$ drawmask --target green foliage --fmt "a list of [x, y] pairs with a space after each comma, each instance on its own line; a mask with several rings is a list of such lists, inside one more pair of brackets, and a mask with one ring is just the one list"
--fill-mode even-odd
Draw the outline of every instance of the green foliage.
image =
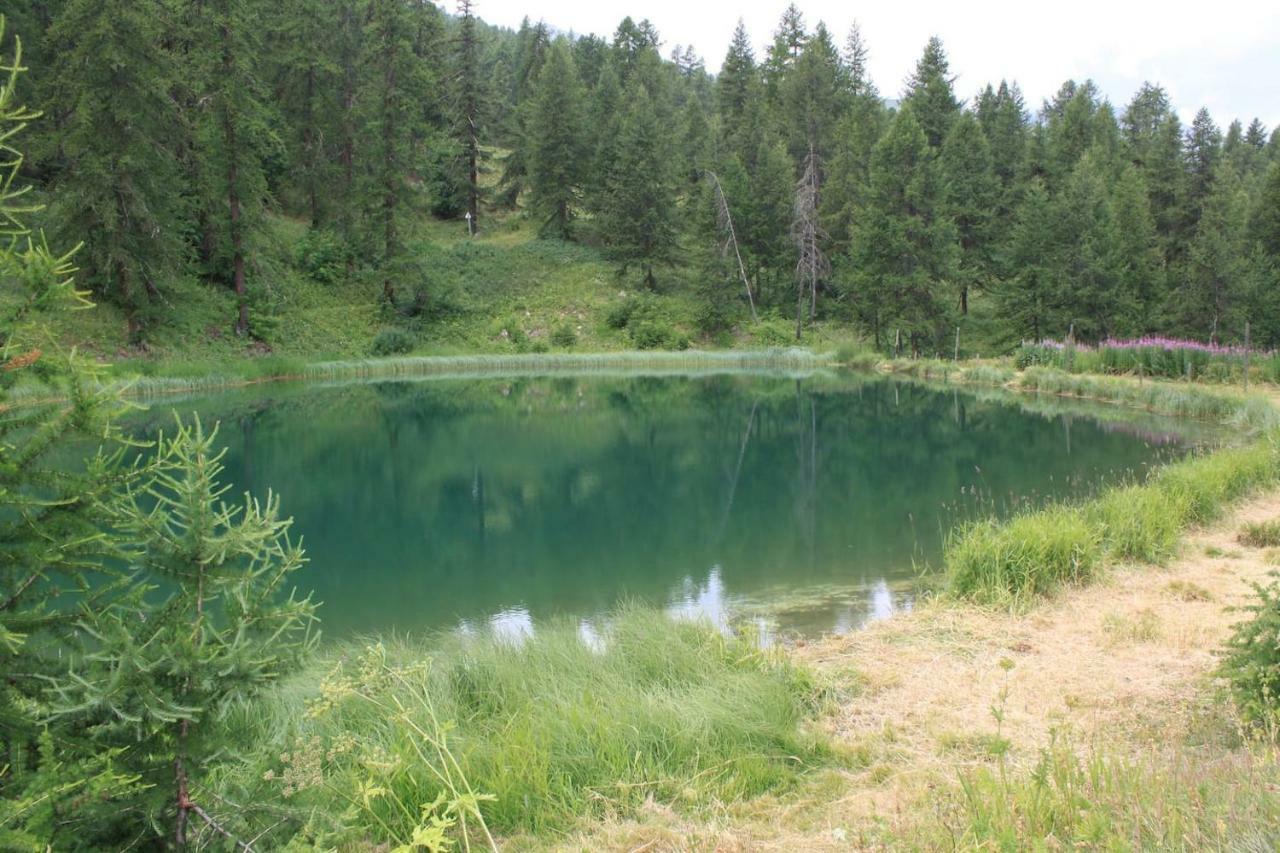
[[833, 762], [831, 745], [807, 724], [825, 700], [813, 677], [781, 654], [691, 623], [675, 623], [645, 610], [624, 609], [609, 618], [593, 643], [584, 642], [577, 623], [541, 627], [532, 638], [442, 639], [426, 648], [410, 644], [335, 653], [330, 661], [272, 693], [269, 701], [237, 713], [231, 721], [256, 748], [252, 762], [221, 775], [217, 789], [229, 800], [257, 804], [238, 817], [247, 837], [268, 829], [269, 847], [296, 831], [296, 824], [280, 828], [276, 814], [285, 811], [312, 816], [299, 839], [327, 847], [347, 841], [405, 844], [424, 813], [437, 814], [461, 792], [464, 803], [447, 835], [456, 838], [465, 819], [475, 839], [479, 819], [505, 837], [561, 831], [592, 815], [632, 814], [651, 800], [686, 811], [787, 789], [805, 768]]
[[348, 249], [337, 235], [330, 230], [310, 228], [298, 243], [295, 252], [295, 263], [300, 270], [317, 282], [328, 285], [337, 284], [346, 277], [351, 258]]
[[[1273, 581], [1266, 585], [1254, 584], [1254, 599], [1242, 608], [1249, 616], [1237, 622], [1232, 635], [1229, 639], [1221, 670], [1228, 682], [1237, 704], [1247, 719], [1274, 727], [1280, 719], [1280, 582]], [[1271, 577], [1280, 577], [1274, 571]]]

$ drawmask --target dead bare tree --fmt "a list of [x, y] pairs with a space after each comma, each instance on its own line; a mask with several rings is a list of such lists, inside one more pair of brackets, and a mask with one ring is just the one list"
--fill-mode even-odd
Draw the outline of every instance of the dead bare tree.
[[810, 323], [816, 316], [816, 294], [819, 281], [829, 273], [830, 265], [821, 247], [826, 238], [820, 222], [819, 209], [821, 177], [819, 158], [812, 143], [804, 162], [804, 170], [797, 184], [793, 211], [792, 238], [797, 248], [797, 296], [796, 339], [800, 339], [803, 331], [805, 298], [808, 294]]
[[703, 169], [703, 173], [711, 183], [715, 197], [717, 212], [717, 227], [723, 238], [721, 249], [722, 257], [727, 257], [729, 247], [732, 247], [740, 274], [747, 296], [753, 323], [758, 322], [758, 317], [750, 284], [742, 258], [727, 198], [717, 173]]

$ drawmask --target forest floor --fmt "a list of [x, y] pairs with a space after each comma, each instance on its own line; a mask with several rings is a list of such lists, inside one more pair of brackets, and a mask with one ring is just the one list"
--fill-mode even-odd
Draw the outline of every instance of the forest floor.
[[[563, 844], [570, 849], [683, 850], [809, 850], [970, 848], [984, 845], [974, 826], [1008, 822], [1016, 834], [1016, 849], [1072, 847], [1096, 834], [1096, 847], [1119, 838], [1124, 848], [1276, 849], [1275, 820], [1280, 801], [1276, 740], [1246, 740], [1214, 674], [1219, 652], [1253, 587], [1276, 569], [1277, 551], [1244, 547], [1236, 539], [1242, 523], [1280, 518], [1280, 494], [1272, 493], [1244, 504], [1224, 522], [1189, 535], [1179, 557], [1165, 566], [1115, 566], [1100, 583], [1063, 592], [1021, 614], [944, 602], [929, 604], [852, 634], [802, 645], [793, 653], [848, 693], [823, 723], [850, 755], [849, 769], [821, 772], [797, 791], [731, 805], [691, 820], [657, 804], [636, 820], [606, 822]], [[1072, 815], [1059, 816], [1058, 835], [1041, 841], [1035, 828], [1054, 797], [1032, 806], [1026, 799], [1047, 773], [1062, 794], [1062, 765], [1047, 758], [1065, 750], [1088, 768], [1077, 782], [1088, 791]], [[989, 787], [972, 787], [985, 769]]]

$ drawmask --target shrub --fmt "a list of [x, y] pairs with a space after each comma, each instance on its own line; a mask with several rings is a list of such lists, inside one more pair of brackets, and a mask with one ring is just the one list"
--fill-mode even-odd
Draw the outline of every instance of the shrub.
[[324, 229], [309, 229], [299, 242], [295, 254], [295, 263], [298, 268], [315, 281], [325, 284], [334, 284], [346, 275], [349, 253], [342, 241], [331, 231]]
[[619, 330], [626, 328], [630, 322], [635, 306], [635, 300], [631, 298], [626, 298], [610, 306], [606, 314], [605, 321], [607, 326], [612, 329]]
[[991, 603], [1003, 603], [1045, 593], [1064, 583], [1078, 583], [1091, 577], [1099, 563], [1102, 551], [1099, 538], [1078, 509], [1059, 506], [1017, 517], [1006, 523], [988, 520], [969, 525], [952, 534], [945, 548], [944, 559], [951, 576], [951, 589], [957, 595]]
[[[1256, 601], [1242, 608], [1253, 616], [1236, 624], [1221, 669], [1244, 716], [1251, 721], [1275, 723], [1280, 701], [1280, 583], [1273, 582], [1266, 586], [1255, 584]], [[1270, 577], [1280, 577], [1274, 571]]]
[[380, 331], [375, 337], [371, 346], [371, 353], [375, 356], [383, 357], [408, 353], [413, 349], [415, 342], [413, 336], [403, 329], [395, 328], [387, 328]]
[[767, 318], [751, 326], [751, 334], [753, 342], [759, 345], [774, 347], [788, 346], [796, 344], [795, 325], [791, 321], [775, 318]]
[[551, 343], [558, 347], [567, 349], [575, 346], [577, 342], [577, 333], [572, 323], [565, 321], [556, 326], [551, 333]]
[[636, 323], [630, 327], [630, 336], [633, 344], [639, 349], [668, 349], [675, 348], [678, 342], [678, 337], [674, 329], [668, 324], [655, 320], [644, 320]]

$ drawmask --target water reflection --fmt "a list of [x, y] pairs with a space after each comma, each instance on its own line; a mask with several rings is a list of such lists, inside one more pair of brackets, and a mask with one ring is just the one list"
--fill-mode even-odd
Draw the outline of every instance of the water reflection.
[[[553, 378], [380, 384], [284, 393], [275, 389], [182, 405], [220, 424], [233, 491], [280, 492], [312, 559], [298, 578], [322, 603], [323, 629], [330, 638], [373, 632], [455, 629], [521, 643], [543, 620], [564, 615], [578, 622], [585, 643], [607, 636], [599, 619], [624, 599], [663, 608], [672, 618], [705, 620], [720, 630], [754, 632], [766, 644], [793, 636], [847, 631], [910, 606], [916, 567], [936, 562], [948, 529], [963, 520], [1083, 494], [1181, 451], [1167, 422], [1134, 416], [1123, 429], [1047, 404], [1031, 413], [1014, 402], [862, 378], [728, 377]], [[170, 412], [156, 412], [137, 426], [142, 434], [172, 421]]]

